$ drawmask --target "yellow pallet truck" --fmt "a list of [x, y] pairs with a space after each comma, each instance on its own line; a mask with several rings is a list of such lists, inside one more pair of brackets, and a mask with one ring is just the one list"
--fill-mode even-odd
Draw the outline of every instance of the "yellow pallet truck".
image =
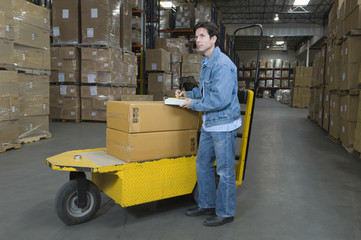
[[[70, 172], [70, 181], [63, 185], [56, 197], [55, 202], [56, 212], [59, 218], [67, 225], [73, 225], [82, 223], [90, 220], [95, 214], [99, 208], [101, 199], [100, 195], [100, 191], [104, 193], [115, 201], [115, 203], [123, 207], [127, 207], [193, 193], [193, 197], [197, 198], [196, 155], [171, 158], [156, 159], [152, 161], [136, 162], [125, 162], [107, 154], [105, 148], [100, 148], [96, 149], [92, 149], [69, 151], [47, 158], [45, 163], [53, 170]], [[244, 178], [247, 155], [254, 109], [254, 103], [255, 99], [254, 92], [250, 90], [240, 91], [239, 98], [241, 104], [246, 104], [245, 111], [242, 111], [243, 118], [243, 131], [238, 137], [242, 137], [239, 157], [236, 156], [235, 164], [236, 176], [236, 186], [240, 186]], [[91, 181], [86, 178], [86, 172], [91, 173]], [[260, 27], [261, 31], [260, 45], [262, 37], [262, 26], [256, 25]], [[258, 76], [258, 63], [257, 66], [256, 81]], [[259, 53], [257, 61], [259, 64]], [[244, 28], [239, 28], [234, 34], [239, 30]]]

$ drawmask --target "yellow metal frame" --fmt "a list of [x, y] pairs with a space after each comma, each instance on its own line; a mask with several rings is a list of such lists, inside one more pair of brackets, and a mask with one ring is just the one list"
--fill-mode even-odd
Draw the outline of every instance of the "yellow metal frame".
[[[125, 207], [192, 193], [196, 183], [196, 156], [187, 156], [175, 158], [167, 158], [151, 161], [139, 162], [135, 162], [105, 166], [100, 166], [85, 157], [77, 158], [75, 157], [88, 152], [105, 151], [105, 148], [69, 151], [47, 158], [46, 162], [49, 167], [54, 170], [77, 172], [91, 172], [92, 180], [99, 188], [102, 191], [114, 200], [118, 204]], [[248, 93], [242, 137], [239, 163], [235, 163], [236, 175], [236, 186], [241, 185], [245, 164], [247, 148], [253, 103], [254, 93], [248, 89]]]

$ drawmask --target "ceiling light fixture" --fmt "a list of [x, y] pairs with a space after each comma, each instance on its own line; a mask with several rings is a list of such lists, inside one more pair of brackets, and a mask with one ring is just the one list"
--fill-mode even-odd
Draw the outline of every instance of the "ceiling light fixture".
[[276, 41], [276, 43], [275, 44], [279, 46], [284, 44], [286, 42], [282, 41]]
[[161, 1], [160, 4], [162, 8], [166, 9], [170, 9], [174, 6], [172, 2], [170, 1]]
[[279, 21], [279, 15], [277, 14], [275, 14], [274, 21]]
[[267, 45], [266, 48], [270, 48], [271, 47]]
[[273, 36], [275, 35], [270, 35], [271, 38], [275, 37]]
[[310, 0], [295, 0], [293, 6], [307, 6]]

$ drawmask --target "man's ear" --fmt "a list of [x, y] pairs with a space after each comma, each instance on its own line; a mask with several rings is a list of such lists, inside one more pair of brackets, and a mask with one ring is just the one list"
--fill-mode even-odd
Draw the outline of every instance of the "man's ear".
[[217, 37], [214, 35], [211, 39], [212, 43], [214, 43], [215, 44], [217, 40]]

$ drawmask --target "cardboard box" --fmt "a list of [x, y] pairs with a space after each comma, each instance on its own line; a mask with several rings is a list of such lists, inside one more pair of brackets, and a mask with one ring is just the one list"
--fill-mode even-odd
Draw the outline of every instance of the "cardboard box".
[[329, 135], [333, 137], [335, 139], [339, 139], [340, 137], [340, 118], [336, 116], [337, 117], [330, 115], [330, 120], [329, 131]]
[[50, 85], [50, 96], [54, 95], [59, 96], [59, 95], [65, 97], [79, 97], [80, 95], [80, 93], [79, 86], [69, 85]]
[[49, 31], [40, 28], [26, 23], [16, 19], [14, 19], [14, 43], [31, 47], [42, 49], [50, 49], [50, 44]]
[[325, 111], [324, 110], [323, 117], [323, 126], [322, 124], [323, 129], [326, 129], [324, 130], [329, 131], [329, 123], [330, 117], [329, 112]]
[[80, 79], [79, 71], [75, 70], [67, 71], [60, 71], [54, 70], [56, 71], [51, 71], [51, 75], [50, 82], [64, 82], [75, 83], [79, 83]]
[[180, 38], [157, 38], [154, 40], [155, 48], [157, 49], [161, 48], [170, 52], [176, 52], [185, 53], [185, 40]]
[[349, 147], [353, 146], [354, 136], [354, 134], [356, 126], [356, 122], [354, 121], [346, 121], [342, 119], [340, 121], [341, 128], [340, 135], [341, 142], [347, 147]]
[[120, 101], [153, 101], [153, 95], [121, 95], [120, 97]]
[[93, 109], [82, 109], [81, 114], [81, 119], [84, 120], [101, 121], [106, 121], [106, 112], [105, 110]]
[[[171, 9], [161, 9], [159, 12], [159, 19], [160, 17], [159, 28], [160, 30], [164, 30], [171, 29], [170, 24], [170, 19], [172, 11]], [[159, 47], [154, 47], [157, 48]]]
[[0, 96], [18, 96], [19, 94], [19, 92], [18, 75], [16, 71], [1, 71], [0, 78]]
[[130, 0], [122, 0], [122, 5], [120, 11], [120, 47], [126, 50], [131, 51], [132, 51], [132, 9], [130, 4]]
[[14, 40], [14, 25], [12, 16], [10, 14], [0, 11], [0, 38], [6, 38], [4, 39]]
[[161, 71], [170, 72], [170, 53], [167, 51], [163, 49], [148, 49], [147, 51], [146, 64], [146, 71]]
[[20, 45], [15, 44], [13, 52], [14, 60], [15, 65], [19, 67], [30, 68], [34, 69], [49, 70], [51, 69], [50, 58], [50, 50], [48, 49], [42, 49], [36, 48]]
[[19, 138], [25, 138], [29, 137], [45, 135], [49, 135], [49, 115], [44, 115], [40, 116], [34, 116], [20, 117], [19, 120]]
[[101, 72], [103, 71], [93, 71], [87, 72], [83, 69], [82, 73], [81, 74], [81, 79], [80, 79], [82, 83], [101, 83], [119, 85], [127, 85], [131, 82], [132, 78], [128, 76], [123, 73], [122, 73], [111, 71]]
[[44, 115], [49, 114], [49, 96], [45, 97], [43, 96], [20, 96], [20, 116], [29, 116]]
[[353, 63], [349, 64], [346, 64], [342, 66], [341, 67], [341, 80], [339, 84], [339, 88], [340, 90], [344, 90], [357, 89], [358, 79], [359, 78], [360, 64], [358, 63]]
[[0, 121], [0, 133], [1, 131], [0, 138], [0, 146], [3, 145], [15, 143], [18, 143], [19, 132], [18, 131], [18, 120], [13, 120], [9, 121]]
[[55, 95], [50, 95], [50, 107], [58, 107], [66, 109], [72, 109], [81, 108], [80, 101], [80, 97], [65, 97], [59, 94], [53, 94]]
[[359, 96], [352, 96], [348, 95], [346, 96], [342, 96], [340, 97], [341, 101], [340, 110], [340, 117], [342, 120], [349, 121], [357, 121], [357, 117], [359, 100]]
[[73, 59], [78, 60], [79, 58], [79, 49], [76, 47], [59, 47], [58, 50], [58, 57], [61, 59]]
[[123, 54], [121, 49], [117, 48], [101, 48], [88, 47], [84, 48], [81, 48], [81, 59], [84, 60], [92, 60], [105, 61], [112, 60], [116, 59], [122, 61], [123, 59]]
[[1, 51], [0, 58], [0, 63], [9, 64], [14, 64], [14, 45], [13, 41], [5, 39], [0, 38], [0, 53]]
[[359, 153], [361, 150], [361, 131], [358, 127], [358, 123], [359, 124], [357, 121], [356, 126], [354, 133], [354, 139], [353, 146], [354, 150], [358, 151]]
[[360, 29], [361, 27], [361, 7], [359, 6], [357, 6], [347, 17], [346, 15], [344, 26], [344, 35], [347, 35], [351, 30], [352, 29]]
[[38, 75], [22, 74], [18, 74], [19, 90], [19, 95], [22, 96], [41, 96], [48, 97], [49, 95], [49, 76], [47, 75]]
[[81, 0], [81, 14], [82, 44], [97, 44], [110, 46], [119, 47], [120, 39], [120, 13], [119, 6], [121, 6], [121, 0]]
[[82, 99], [85, 98], [93, 98], [101, 100], [119, 100], [120, 96], [123, 92], [123, 88], [119, 87], [101, 86], [81, 86], [81, 93]]
[[162, 158], [166, 158], [184, 156], [196, 154], [197, 150], [197, 130], [169, 131], [161, 132], [139, 133], [135, 133], [131, 134], [113, 129], [107, 127], [106, 143], [107, 153], [124, 161], [131, 162], [153, 160]]
[[37, 27], [45, 30], [49, 32], [50, 30], [50, 10], [46, 8], [21, 0], [12, 0], [13, 4], [13, 10], [14, 16], [22, 21]]
[[73, 59], [67, 59], [57, 58], [53, 58], [51, 61], [51, 69], [54, 70], [58, 70], [63, 72], [76, 71], [80, 69], [79, 62], [79, 60]]
[[148, 91], [151, 92], [161, 92], [170, 91], [172, 87], [172, 76], [171, 74], [161, 73], [149, 73], [148, 76]]
[[349, 1], [344, 1], [344, 3], [346, 3], [345, 11], [345, 15], [347, 16], [353, 12], [353, 10], [355, 10], [360, 4], [361, 6], [361, 0], [347, 0]]
[[330, 115], [336, 117], [340, 117], [340, 109], [341, 101], [340, 96], [335, 93], [331, 93], [330, 106]]
[[19, 116], [20, 110], [20, 106], [19, 97], [17, 96], [0, 96], [0, 121], [9, 120], [13, 120], [18, 118]]
[[198, 112], [188, 110], [173, 106], [168, 106], [161, 102], [136, 102], [109, 101], [107, 108], [107, 127], [130, 133], [148, 132], [171, 131], [193, 129], [198, 129], [198, 124], [199, 116]]
[[185, 63], [201, 63], [205, 57], [200, 54], [184, 54], [182, 57], [182, 62]]
[[53, 43], [63, 43], [76, 44], [80, 43], [80, 27], [79, 4], [79, 0], [52, 0], [52, 23]]
[[343, 64], [358, 63], [360, 63], [361, 61], [361, 51], [360, 47], [361, 43], [361, 36], [351, 36], [346, 39], [346, 40], [342, 45], [344, 56], [344, 60]]
[[201, 2], [196, 6], [195, 11], [195, 24], [197, 24], [199, 22], [210, 22], [214, 19], [212, 18], [215, 11], [215, 7], [212, 2]]

